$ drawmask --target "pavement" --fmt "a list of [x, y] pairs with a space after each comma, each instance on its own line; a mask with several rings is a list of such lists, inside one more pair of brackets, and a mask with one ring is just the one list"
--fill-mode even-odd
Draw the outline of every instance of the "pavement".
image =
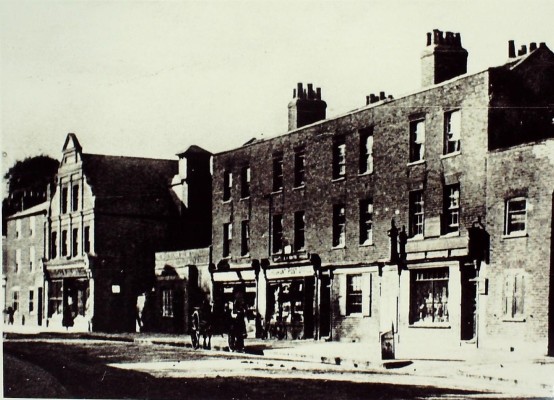
[[[529, 357], [524, 355], [485, 349], [465, 349], [461, 359], [458, 353], [455, 360], [437, 360], [420, 358], [401, 360], [383, 360], [369, 353], [364, 343], [332, 342], [308, 340], [265, 340], [253, 338], [246, 338], [244, 352], [273, 359], [339, 365], [349, 369], [375, 373], [448, 379], [454, 381], [462, 379], [479, 381], [483, 384], [490, 384], [491, 388], [499, 387], [525, 395], [554, 399], [554, 357]], [[72, 338], [134, 342], [151, 345], [191, 347], [190, 335], [180, 335], [145, 333], [80, 333], [46, 330], [30, 327], [12, 326], [3, 325], [4, 338], [26, 338], [37, 334], [46, 338]], [[226, 335], [213, 335], [211, 349], [219, 351], [229, 351]]]

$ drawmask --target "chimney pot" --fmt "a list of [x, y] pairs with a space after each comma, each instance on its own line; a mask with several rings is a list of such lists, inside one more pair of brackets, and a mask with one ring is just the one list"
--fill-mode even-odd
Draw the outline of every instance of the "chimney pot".
[[383, 91], [381, 91], [379, 96], [379, 100], [383, 100], [387, 97], [385, 97], [385, 92]]
[[321, 88], [317, 88], [316, 91], [316, 98], [317, 100], [321, 100]]
[[440, 44], [442, 35], [442, 32], [440, 30], [436, 29], [433, 30], [434, 38], [434, 44]]
[[369, 105], [370, 103], [370, 96], [366, 96], [366, 105]]
[[296, 89], [293, 89], [293, 99], [296, 98]]
[[509, 58], [515, 58], [516, 56], [515, 48], [515, 44], [514, 40], [509, 40], [508, 45], [508, 54]]
[[308, 99], [312, 100], [314, 97], [313, 85], [312, 83], [308, 83], [307, 88], [308, 86]]
[[430, 46], [432, 43], [432, 34], [433, 33], [429, 32], [427, 34], [427, 46]]
[[544, 42], [540, 42], [539, 47], [541, 48], [545, 48], [546, 47], [546, 43]]
[[537, 45], [536, 42], [531, 42], [529, 48], [530, 52], [531, 52], [537, 49]]
[[302, 98], [303, 91], [303, 87], [302, 83], [298, 83], [297, 86], [297, 92], [298, 98]]
[[518, 56], [522, 56], [526, 54], [527, 53], [527, 49], [526, 45], [522, 45], [519, 51], [518, 52]]

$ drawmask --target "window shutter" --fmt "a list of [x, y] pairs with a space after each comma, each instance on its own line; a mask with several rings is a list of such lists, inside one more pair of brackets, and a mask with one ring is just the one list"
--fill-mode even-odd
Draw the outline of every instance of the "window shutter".
[[372, 276], [370, 273], [362, 274], [362, 310], [363, 316], [371, 317], [372, 295]]
[[346, 314], [346, 303], [347, 295], [346, 297], [347, 286], [347, 282], [346, 275], [342, 274], [338, 275], [337, 276], [339, 284], [339, 312], [341, 316], [345, 316]]

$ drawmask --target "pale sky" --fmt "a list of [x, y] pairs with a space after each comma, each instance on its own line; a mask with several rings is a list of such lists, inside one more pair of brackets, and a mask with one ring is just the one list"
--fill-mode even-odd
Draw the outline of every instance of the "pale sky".
[[147, 2], [113, 1], [0, 1], [0, 85], [2, 172], [19, 159], [43, 153], [59, 159], [66, 133], [75, 132], [85, 152], [91, 153], [170, 158], [194, 143], [214, 153], [237, 147], [253, 137], [268, 137], [287, 132], [287, 106], [297, 82], [310, 83], [322, 88], [323, 99], [328, 103], [327, 116], [332, 117], [365, 105], [365, 96], [382, 90], [397, 96], [420, 88], [420, 55], [426, 43], [426, 33], [435, 28], [461, 33], [463, 46], [469, 51], [468, 72], [475, 72], [507, 61], [507, 41], [514, 38], [517, 47], [532, 42], [545, 42], [554, 50], [554, 1], [403, 1], [293, 1], [289, 2], [231, 1], [153, 1]]

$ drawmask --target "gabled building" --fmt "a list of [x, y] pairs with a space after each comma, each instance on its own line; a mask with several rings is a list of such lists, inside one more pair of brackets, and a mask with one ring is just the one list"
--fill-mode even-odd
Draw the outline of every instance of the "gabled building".
[[[321, 99], [321, 91], [299, 84], [289, 105], [289, 132], [274, 138], [248, 142], [243, 147], [214, 154], [213, 181], [213, 291], [216, 313], [222, 313], [225, 303], [243, 303], [253, 320], [257, 319], [258, 334], [299, 338], [325, 337], [335, 340], [362, 341], [378, 356], [448, 354], [467, 347], [508, 343], [511, 348], [533, 347], [546, 353], [545, 343], [553, 341], [552, 323], [547, 321], [554, 309], [547, 292], [551, 285], [552, 261], [537, 264], [520, 249], [510, 253], [498, 239], [503, 233], [489, 224], [489, 218], [512, 218], [517, 226], [522, 205], [509, 199], [523, 197], [524, 187], [540, 182], [541, 219], [546, 236], [525, 239], [537, 246], [547, 237], [551, 248], [552, 205], [550, 169], [542, 179], [528, 172], [513, 191], [493, 189], [502, 177], [491, 174], [491, 161], [498, 172], [510, 177], [502, 168], [536, 169], [538, 165], [546, 167], [548, 157], [540, 157], [530, 165], [510, 166], [499, 161], [514, 147], [531, 145], [554, 137], [554, 54], [543, 44], [522, 48], [516, 56], [513, 41], [505, 64], [467, 75], [467, 53], [458, 34], [436, 30], [427, 35], [427, 45], [422, 55], [422, 90], [400, 97], [370, 95], [362, 108], [325, 120], [326, 103]], [[504, 268], [511, 269], [494, 250], [496, 245], [504, 253], [520, 257], [517, 266], [533, 276], [542, 268], [540, 284], [525, 290], [526, 302], [543, 305], [544, 314], [534, 312], [534, 319], [519, 323], [518, 334], [501, 322], [500, 305], [503, 301]], [[492, 204], [497, 197], [508, 209], [505, 214]], [[545, 250], [535, 257], [552, 260]]]
[[63, 147], [61, 164], [58, 171], [55, 189], [50, 195], [50, 206], [48, 211], [45, 270], [47, 287], [47, 317], [49, 326], [70, 328], [76, 330], [113, 331], [135, 331], [137, 316], [137, 297], [153, 288], [155, 283], [154, 266], [155, 251], [176, 249], [180, 241], [181, 218], [180, 201], [171, 189], [171, 182], [178, 170], [178, 162], [169, 160], [85, 154], [75, 134], [68, 134]]

